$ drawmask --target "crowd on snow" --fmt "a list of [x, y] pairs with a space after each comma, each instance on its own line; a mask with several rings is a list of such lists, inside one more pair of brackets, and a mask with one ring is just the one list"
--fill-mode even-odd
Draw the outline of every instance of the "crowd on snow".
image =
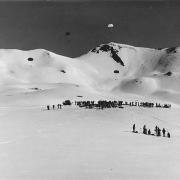
[[[167, 137], [170, 138], [170, 134], [164, 127], [162, 130], [157, 126], [155, 126], [154, 133], [151, 132], [151, 130], [146, 128], [146, 125], [144, 125], [143, 128], [143, 134], [148, 135], [162, 136], [161, 135], [161, 131], [163, 136], [163, 137]], [[137, 125], [133, 124], [133, 131], [131, 132], [138, 133], [137, 129], [136, 131], [136, 126]]]
[[148, 102], [129, 101], [131, 102], [123, 101], [114, 101], [100, 100], [96, 102], [97, 101], [79, 101], [71, 102], [70, 100], [66, 100], [61, 103], [63, 104], [51, 105], [47, 105], [47, 110], [54, 109], [61, 109], [62, 107], [63, 106], [75, 104], [74, 105], [82, 108], [84, 108], [82, 107], [90, 109], [94, 108], [97, 109], [114, 108], [124, 108], [124, 106], [134, 106], [148, 108], [171, 108], [171, 104], [164, 104]]
[[[65, 100], [62, 104], [52, 105], [47, 105], [47, 110], [63, 109], [61, 108], [64, 106], [71, 105], [73, 104], [81, 108], [85, 108], [92, 109], [93, 108], [97, 109], [114, 108], [123, 108], [123, 106], [131, 106], [146, 107], [150, 108], [154, 107], [159, 108], [171, 108], [171, 105], [169, 104], [165, 104], [146, 102], [142, 102], [134, 101], [136, 102], [130, 101], [132, 102], [114, 101], [100, 100], [96, 102], [94, 101], [75, 101], [74, 103], [69, 100]], [[169, 138], [170, 138], [170, 134], [164, 127], [162, 130], [157, 126], [156, 125], [154, 132], [156, 133], [152, 133], [151, 130], [146, 128], [146, 125], [144, 125], [143, 128], [143, 134], [148, 135], [162, 136], [161, 135], [161, 131], [164, 138], [165, 137], [167, 136]], [[137, 129], [136, 131], [136, 126], [134, 123], [133, 128], [133, 133], [138, 133]]]

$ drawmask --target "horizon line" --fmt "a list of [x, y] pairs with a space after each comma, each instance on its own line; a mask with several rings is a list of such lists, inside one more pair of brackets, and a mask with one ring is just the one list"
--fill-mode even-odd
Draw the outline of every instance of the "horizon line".
[[0, 2], [67, 2], [67, 3], [71, 2], [69, 3], [74, 2], [82, 2], [80, 3], [87, 2], [124, 2], [122, 3], [129, 2], [127, 3], [132, 2], [132, 3], [137, 2], [149, 3], [152, 2], [172, 2], [170, 3], [176, 2], [180, 2], [179, 0], [0, 0]]

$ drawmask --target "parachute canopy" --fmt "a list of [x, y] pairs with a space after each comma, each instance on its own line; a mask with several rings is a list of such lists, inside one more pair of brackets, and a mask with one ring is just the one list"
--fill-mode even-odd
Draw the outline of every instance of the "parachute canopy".
[[109, 28], [113, 28], [115, 26], [112, 24], [108, 24], [107, 27]]

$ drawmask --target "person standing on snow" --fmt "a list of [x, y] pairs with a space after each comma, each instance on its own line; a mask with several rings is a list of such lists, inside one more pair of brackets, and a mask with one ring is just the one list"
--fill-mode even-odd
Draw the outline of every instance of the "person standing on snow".
[[155, 130], [153, 131], [155, 131], [155, 135], [158, 136], [158, 128], [159, 127], [155, 126]]
[[167, 136], [169, 139], [170, 137], [170, 133], [168, 131]]
[[48, 104], [47, 106], [47, 110], [50, 110], [50, 106]]
[[133, 124], [133, 132], [135, 132], [135, 124]]
[[145, 124], [143, 127], [143, 134], [147, 134], [147, 129]]
[[158, 126], [157, 136], [161, 136], [161, 130]]
[[162, 129], [163, 137], [165, 137], [166, 130], [165, 129], [165, 128]]
[[151, 135], [151, 130], [149, 128], [148, 133], [148, 135]]

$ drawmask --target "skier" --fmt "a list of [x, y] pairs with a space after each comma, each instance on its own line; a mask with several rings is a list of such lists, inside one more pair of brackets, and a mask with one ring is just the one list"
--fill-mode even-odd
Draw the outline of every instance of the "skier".
[[148, 135], [151, 135], [151, 130], [149, 128], [148, 133]]
[[167, 136], [169, 139], [170, 137], [170, 133], [168, 131]]
[[135, 124], [133, 124], [133, 132], [135, 132]]
[[166, 130], [165, 129], [165, 128], [162, 129], [163, 137], [165, 137]]
[[55, 108], [55, 105], [52, 106], [54, 111]]

